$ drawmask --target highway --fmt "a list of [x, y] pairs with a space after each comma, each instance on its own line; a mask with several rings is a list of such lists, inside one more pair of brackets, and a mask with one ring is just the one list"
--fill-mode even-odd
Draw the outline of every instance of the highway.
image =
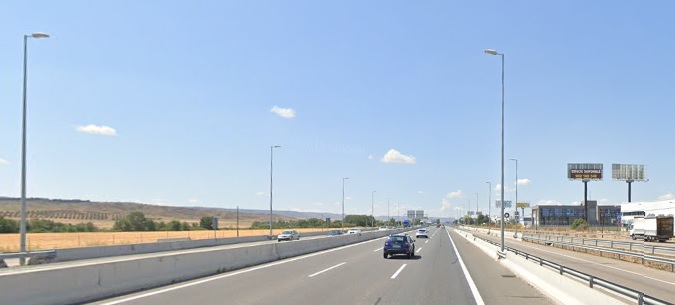
[[430, 228], [431, 239], [416, 239], [416, 256], [410, 260], [402, 256], [384, 259], [382, 255], [382, 247], [385, 239], [381, 238], [229, 272], [217, 275], [99, 301], [88, 304], [107, 305], [123, 304], [128, 305], [155, 304], [172, 305], [187, 304], [413, 304], [554, 304], [551, 300], [500, 265], [494, 258], [489, 256], [455, 233], [444, 229]]
[[[505, 233], [506, 240], [505, 245], [545, 259], [613, 282], [624, 286], [642, 291], [647, 294], [661, 299], [670, 301], [675, 300], [675, 273], [644, 267], [643, 265], [610, 258], [566, 250], [549, 246], [541, 245], [519, 240], [514, 240], [509, 233]], [[499, 237], [491, 236], [471, 230], [471, 232], [478, 236], [499, 242]]]

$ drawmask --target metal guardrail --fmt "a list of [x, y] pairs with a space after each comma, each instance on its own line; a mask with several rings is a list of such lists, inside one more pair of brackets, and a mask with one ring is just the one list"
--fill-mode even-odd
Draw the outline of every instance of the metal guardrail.
[[[509, 251], [533, 261], [539, 263], [540, 266], [545, 266], [557, 271], [558, 271], [561, 276], [567, 274], [573, 277], [588, 283], [589, 287], [599, 286], [606, 289], [621, 295], [632, 299], [636, 301], [638, 305], [674, 305], [674, 304], [646, 294], [643, 292], [591, 275], [556, 263], [511, 247], [505, 246], [505, 251]], [[496, 246], [500, 246], [500, 243], [499, 243], [474, 235], [474, 238], [477, 238]]]
[[49, 257], [56, 256], [56, 251], [54, 250], [48, 250], [46, 251], [39, 251], [27, 252], [5, 253], [0, 253], [0, 260], [7, 259], [21, 258], [40, 257]]
[[610, 249], [603, 247], [598, 247], [574, 243], [555, 241], [545, 239], [537, 238], [525, 237], [524, 235], [523, 240], [531, 239], [530, 240], [542, 241], [545, 243], [549, 243], [572, 247], [573, 249], [576, 248], [584, 249], [621, 255], [635, 257], [641, 259], [643, 263], [646, 261], [650, 261], [668, 264], [670, 264], [671, 272], [675, 271], [675, 259], [648, 255], [640, 252], [626, 251], [624, 250]]
[[[573, 244], [575, 240], [581, 240], [581, 245], [587, 245], [587, 241], [597, 246], [602, 243], [603, 244], [609, 244], [609, 247], [614, 249], [614, 245], [621, 245], [628, 246], [629, 251], [633, 251], [633, 249], [641, 249], [646, 250], [642, 252], [651, 252], [651, 254], [656, 254], [656, 251], [671, 252], [675, 255], [675, 247], [656, 246], [648, 245], [638, 242], [632, 242], [597, 239], [575, 237], [554, 236], [547, 235], [543, 235], [546, 239], [550, 240], [554, 237], [556, 241], [565, 241], [566, 238], [570, 240]], [[537, 236], [542, 239], [542, 234], [525, 234], [522, 236]]]

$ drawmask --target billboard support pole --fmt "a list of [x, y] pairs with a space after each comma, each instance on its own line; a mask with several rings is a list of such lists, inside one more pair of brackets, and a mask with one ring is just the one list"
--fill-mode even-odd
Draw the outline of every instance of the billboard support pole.
[[584, 186], [584, 201], [585, 219], [588, 226], [589, 222], [588, 213], [587, 201], [587, 197], [588, 193], [587, 184], [589, 181], [589, 179], [585, 179], [583, 180]]
[[625, 181], [628, 183], [628, 202], [631, 202], [631, 187], [633, 180], [629, 180]]

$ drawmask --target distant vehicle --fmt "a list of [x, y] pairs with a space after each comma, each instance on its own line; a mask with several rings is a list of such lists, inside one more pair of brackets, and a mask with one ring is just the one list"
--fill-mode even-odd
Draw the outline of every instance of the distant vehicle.
[[416, 238], [424, 237], [425, 238], [429, 238], [428, 234], [428, 230], [423, 228], [422, 229], [418, 229], [415, 234]]
[[379, 229], [379, 231], [385, 231], [389, 229], [387, 226], [380, 226]]
[[360, 236], [361, 232], [361, 229], [357, 228], [353, 228], [348, 230], [347, 234], [359, 234]]
[[401, 254], [405, 254], [409, 260], [411, 258], [414, 256], [415, 250], [414, 240], [410, 236], [406, 234], [392, 234], [386, 239], [383, 249], [383, 256], [386, 260], [390, 255]]
[[404, 227], [409, 227], [411, 224], [410, 220], [408, 219], [404, 219], [402, 223], [403, 227], [406, 228]]
[[642, 238], [645, 241], [655, 241], [664, 242], [673, 237], [673, 224], [674, 220], [673, 216], [649, 216], [645, 217], [639, 216], [635, 216], [632, 223], [629, 228], [629, 232], [632, 239]]
[[299, 240], [300, 238], [300, 233], [295, 230], [286, 230], [288, 231], [284, 231], [280, 234], [277, 237], [278, 242], [280, 242], [283, 240], [291, 241], [295, 239], [295, 240]]
[[387, 229], [390, 230], [396, 228], [393, 226], [387, 226]]
[[342, 235], [344, 233], [340, 230], [330, 230], [329, 232], [328, 230], [327, 236], [331, 237], [336, 236]]
[[436, 226], [437, 228], [441, 228], [439, 227], [442, 225], [438, 224]]

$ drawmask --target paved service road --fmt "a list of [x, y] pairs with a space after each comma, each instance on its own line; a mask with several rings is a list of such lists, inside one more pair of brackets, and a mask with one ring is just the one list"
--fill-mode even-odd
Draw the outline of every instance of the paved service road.
[[[549, 246], [541, 245], [519, 240], [515, 240], [505, 233], [507, 238], [505, 242], [507, 246], [511, 247], [585, 273], [593, 275], [633, 289], [639, 290], [647, 294], [667, 301], [671, 301], [675, 300], [675, 273], [646, 267], [640, 264], [578, 252], [571, 251]], [[471, 230], [471, 232], [481, 237], [487, 238], [496, 242], [500, 242], [499, 237], [491, 236]]]
[[[383, 238], [364, 242], [222, 274], [92, 303], [99, 305], [113, 305], [117, 304], [134, 305], [157, 304], [167, 305], [190, 304], [363, 304], [479, 304], [552, 304], [552, 302], [521, 279], [514, 277], [495, 260], [453, 232], [449, 234], [445, 229], [431, 228], [431, 239], [416, 239], [416, 256], [412, 259], [407, 259], [402, 256], [384, 259], [382, 255]], [[463, 269], [468, 271], [473, 280], [469, 280]], [[455, 248], [449, 236], [457, 243]]]

